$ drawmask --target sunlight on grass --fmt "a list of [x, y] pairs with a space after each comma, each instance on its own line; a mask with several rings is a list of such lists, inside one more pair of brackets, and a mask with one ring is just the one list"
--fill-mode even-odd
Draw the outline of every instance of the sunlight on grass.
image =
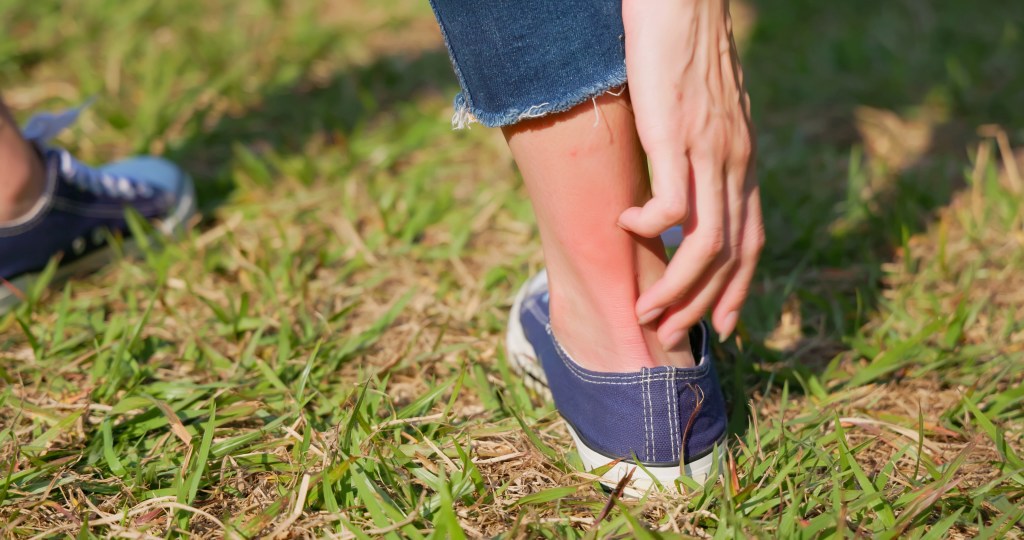
[[[180, 162], [198, 182], [205, 215], [184, 238], [152, 245], [93, 276], [28, 294], [28, 302], [0, 320], [0, 531], [10, 537], [330, 536], [345, 538], [508, 537], [1003, 537], [1024, 535], [1024, 241], [1020, 209], [1024, 199], [992, 128], [976, 128], [994, 122], [1022, 141], [1024, 81], [1018, 73], [1021, 8], [1016, 5], [845, 3], [748, 1], [744, 49], [761, 138], [760, 157], [769, 245], [737, 338], [721, 346], [722, 377], [730, 407], [729, 458], [717, 483], [613, 503], [581, 465], [556, 411], [524, 387], [504, 362], [503, 329], [513, 291], [541, 262], [533, 217], [500, 134], [480, 128], [453, 133], [448, 122], [456, 84], [428, 5], [419, 1], [52, 2], [0, 2], [0, 89], [20, 116], [97, 98], [81, 124], [58, 141], [92, 163], [134, 152], [160, 152]], [[899, 143], [935, 102], [945, 107], [926, 144], [885, 155]], [[883, 127], [890, 139], [872, 139], [864, 123]]]

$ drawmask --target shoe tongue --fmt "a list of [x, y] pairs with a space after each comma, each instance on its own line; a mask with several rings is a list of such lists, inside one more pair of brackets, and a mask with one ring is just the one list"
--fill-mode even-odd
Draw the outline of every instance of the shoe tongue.
[[91, 104], [91, 100], [81, 106], [56, 113], [40, 113], [30, 118], [22, 130], [22, 135], [28, 140], [40, 144], [52, 139], [77, 120], [81, 112]]

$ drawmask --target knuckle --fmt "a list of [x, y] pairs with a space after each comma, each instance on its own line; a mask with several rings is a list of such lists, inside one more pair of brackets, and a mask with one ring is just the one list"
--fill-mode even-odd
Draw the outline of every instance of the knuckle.
[[665, 200], [659, 207], [661, 215], [659, 216], [666, 221], [675, 223], [683, 220], [687, 214], [687, 203], [681, 198], [676, 197]]
[[665, 307], [672, 306], [684, 302], [687, 298], [688, 291], [685, 287], [680, 286], [669, 295], [663, 305]]
[[660, 308], [665, 309], [683, 302], [686, 296], [686, 289], [678, 286], [673, 286], [672, 290], [665, 291], [663, 296], [652, 302], [651, 310]]
[[672, 283], [669, 290], [667, 290], [662, 298], [658, 299], [655, 303], [656, 307], [667, 308], [684, 302], [688, 296], [689, 290], [684, 283]]
[[726, 242], [721, 230], [717, 229], [706, 236], [701, 245], [701, 252], [706, 256], [710, 258], [714, 258], [720, 255], [725, 248]]
[[750, 244], [750, 250], [756, 255], [760, 254], [764, 249], [766, 242], [766, 234], [764, 224], [759, 224], [751, 231]]
[[743, 236], [739, 231], [734, 229], [729, 239], [727, 255], [731, 258], [736, 258], [742, 253], [743, 241]]
[[749, 162], [753, 156], [754, 152], [754, 148], [749, 136], [744, 135], [740, 137], [740, 141], [735, 145], [733, 155], [737, 163], [745, 164]]

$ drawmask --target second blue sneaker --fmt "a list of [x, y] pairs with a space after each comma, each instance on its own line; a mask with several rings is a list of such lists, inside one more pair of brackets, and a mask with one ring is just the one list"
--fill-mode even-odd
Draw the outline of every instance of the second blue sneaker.
[[186, 174], [168, 161], [153, 157], [138, 157], [96, 168], [89, 167], [79, 162], [65, 150], [47, 145], [46, 141], [76, 119], [78, 109], [63, 114], [38, 116], [29, 122], [24, 131], [25, 136], [37, 151], [44, 165], [46, 183], [43, 194], [34, 209], [20, 219], [0, 224], [0, 314], [17, 303], [21, 292], [26, 290], [55, 255], [62, 255], [55, 281], [59, 281], [71, 275], [94, 270], [109, 258], [106, 242], [109, 233], [129, 235], [125, 212], [129, 207], [154, 224], [162, 233], [171, 234], [184, 226], [195, 209], [194, 186]]
[[585, 469], [592, 470], [619, 460], [602, 477], [602, 484], [613, 487], [634, 468], [633, 478], [626, 492], [637, 497], [657, 483], [668, 487], [682, 474], [704, 484], [719, 467], [720, 451], [726, 432], [726, 410], [709, 345], [709, 330], [704, 323], [692, 329], [690, 338], [697, 365], [691, 368], [657, 367], [630, 373], [607, 373], [588, 370], [576, 363], [559, 344], [550, 326], [547, 275], [542, 272], [529, 279], [519, 292], [511, 310], [506, 340], [507, 356], [511, 366], [523, 376], [528, 386], [551, 398], [567, 424]]

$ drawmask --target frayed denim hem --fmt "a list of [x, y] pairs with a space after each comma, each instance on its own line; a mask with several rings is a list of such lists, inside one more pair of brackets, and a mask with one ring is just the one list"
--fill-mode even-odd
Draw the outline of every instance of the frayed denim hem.
[[485, 111], [475, 107], [466, 99], [466, 90], [461, 91], [454, 99], [454, 113], [452, 117], [452, 129], [469, 128], [470, 124], [478, 122], [487, 127], [501, 127], [515, 124], [523, 120], [531, 119], [566, 111], [578, 105], [624, 85], [627, 81], [625, 64], [603, 80], [581, 88], [558, 99], [529, 106], [525, 108], [514, 108], [499, 112]]

